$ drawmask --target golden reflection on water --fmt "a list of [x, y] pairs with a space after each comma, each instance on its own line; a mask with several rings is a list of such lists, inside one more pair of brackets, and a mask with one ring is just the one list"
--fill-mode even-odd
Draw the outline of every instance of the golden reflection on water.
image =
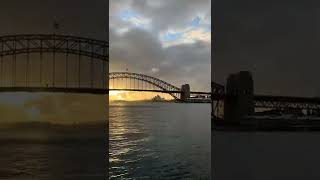
[[[115, 112], [111, 111], [109, 115], [109, 122], [111, 125], [109, 129], [109, 134], [111, 134], [112, 135], [108, 137], [111, 142], [114, 141], [118, 142], [125, 141], [127, 138], [124, 136], [129, 133], [129, 131], [127, 125], [129, 124], [125, 123], [125, 109], [126, 107], [120, 104], [121, 105], [117, 105], [117, 111]], [[131, 150], [128, 148], [118, 148], [111, 151], [109, 151], [109, 161], [110, 163], [114, 162], [118, 162], [120, 161], [119, 156], [125, 154], [129, 152]], [[118, 146], [121, 146], [121, 144], [118, 144]], [[111, 106], [113, 105], [111, 104], [110, 104]]]

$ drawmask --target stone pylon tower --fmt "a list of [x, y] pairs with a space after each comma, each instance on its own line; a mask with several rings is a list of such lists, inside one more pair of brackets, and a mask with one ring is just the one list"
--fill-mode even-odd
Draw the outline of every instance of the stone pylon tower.
[[225, 100], [224, 107], [224, 117], [227, 122], [236, 123], [240, 121], [244, 116], [249, 115], [254, 113], [254, 85], [252, 76], [250, 72], [246, 71], [242, 71], [240, 72], [235, 74], [231, 74], [227, 79], [226, 90], [226, 94], [227, 96]]
[[185, 84], [181, 86], [181, 99], [184, 103], [185, 102], [190, 98], [190, 85], [189, 84]]

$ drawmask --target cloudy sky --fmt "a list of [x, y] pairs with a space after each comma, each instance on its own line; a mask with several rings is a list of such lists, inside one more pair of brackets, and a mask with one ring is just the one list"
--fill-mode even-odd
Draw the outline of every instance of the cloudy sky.
[[109, 18], [110, 58], [110, 72], [127, 71], [140, 73], [159, 78], [179, 87], [185, 83], [189, 83], [192, 90], [210, 91], [211, 55], [211, 0], [114, 0], [110, 0], [109, 5]]
[[212, 63], [214, 80], [223, 84], [228, 74], [244, 70], [249, 70], [253, 73], [256, 93], [265, 94], [302, 96], [320, 96], [319, 69], [320, 63], [319, 58], [320, 22], [320, 5], [319, 1], [311, 0], [304, 1], [288, 0], [224, 0], [215, 0], [213, 12], [213, 18], [215, 35], [213, 36], [215, 47], [214, 58]]

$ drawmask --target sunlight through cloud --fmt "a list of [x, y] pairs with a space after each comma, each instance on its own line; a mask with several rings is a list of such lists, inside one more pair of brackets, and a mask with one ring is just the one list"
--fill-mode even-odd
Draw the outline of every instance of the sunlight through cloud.
[[211, 28], [209, 23], [208, 25], [206, 21], [203, 21], [204, 17], [202, 19], [200, 16], [196, 16], [186, 28], [182, 29], [171, 29], [164, 32], [160, 33], [159, 38], [160, 36], [160, 40], [163, 44], [163, 47], [167, 47], [174, 46], [182, 44], [190, 44], [194, 43], [198, 41], [202, 41], [208, 43], [212, 42], [211, 41]]
[[145, 29], [150, 29], [151, 27], [151, 20], [147, 18], [142, 16], [138, 13], [134, 11], [130, 10], [125, 10], [120, 12], [119, 16], [121, 19], [121, 20], [129, 22], [135, 27]]

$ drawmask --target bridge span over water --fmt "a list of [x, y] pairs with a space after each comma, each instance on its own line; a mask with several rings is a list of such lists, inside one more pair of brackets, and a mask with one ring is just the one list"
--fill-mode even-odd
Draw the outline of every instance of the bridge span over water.
[[[157, 78], [142, 74], [126, 72], [119, 72], [109, 73], [108, 62], [109, 64], [109, 45], [107, 41], [100, 40], [89, 38], [66, 35], [46, 34], [19, 34], [17, 35], [0, 36], [0, 92], [51, 92], [74, 93], [108, 94], [109, 90], [128, 91], [151, 92], [168, 93], [175, 99], [184, 101], [194, 95], [211, 95], [211, 92], [194, 92], [190, 91], [190, 86], [187, 84], [178, 87]], [[113, 84], [112, 89], [108, 89], [110, 83], [121, 83], [123, 79], [137, 86], [119, 86], [117, 87]]]
[[[199, 97], [206, 98], [211, 97], [213, 104], [213, 112], [220, 117], [222, 107], [225, 103], [234, 106], [238, 106], [241, 101], [247, 108], [284, 109], [299, 109], [309, 111], [320, 111], [320, 98], [294, 97], [261, 95], [253, 94], [253, 82], [251, 84], [246, 81], [240, 85], [234, 82], [239, 81], [235, 75], [229, 78], [226, 87], [212, 82], [212, 92], [199, 92], [191, 91], [190, 86], [186, 84], [179, 86], [173, 85], [161, 79], [142, 74], [127, 72], [108, 72], [109, 54], [109, 46], [107, 41], [81, 37], [65, 35], [47, 34], [21, 34], [17, 35], [0, 36], [0, 92], [54, 92], [108, 94], [109, 90], [168, 93], [175, 99], [184, 101], [192, 97]], [[247, 77], [248, 82], [253, 80]], [[112, 88], [108, 90], [109, 84]]]
[[282, 96], [264, 95], [258, 94], [254, 94], [253, 81], [252, 77], [250, 72], [243, 71], [236, 74], [230, 75], [227, 80], [226, 87], [217, 83], [212, 82], [212, 107], [213, 117], [220, 119], [225, 119], [229, 121], [233, 121], [240, 118], [245, 116], [254, 114], [259, 111], [284, 111], [294, 113], [298, 113], [302, 112], [306, 115], [320, 115], [320, 97], [304, 97]]
[[127, 72], [113, 72], [109, 74], [109, 79], [110, 91], [128, 91], [145, 92], [149, 92], [166, 93], [170, 95], [175, 99], [181, 101], [187, 102], [193, 98], [191, 97], [202, 97], [203, 99], [207, 99], [211, 97], [211, 92], [207, 92], [193, 91], [190, 90], [190, 84], [185, 84], [181, 85], [181, 88], [171, 84], [163, 80], [147, 75], [137, 73]]

